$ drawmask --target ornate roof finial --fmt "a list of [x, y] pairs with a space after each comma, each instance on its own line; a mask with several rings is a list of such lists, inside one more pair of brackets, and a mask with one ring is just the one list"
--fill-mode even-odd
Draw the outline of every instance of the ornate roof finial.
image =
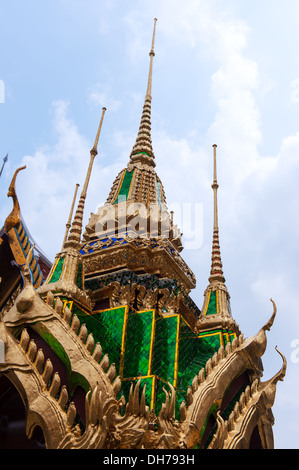
[[151, 118], [152, 82], [153, 60], [154, 55], [155, 57], [154, 46], [155, 41], [156, 25], [157, 20], [155, 17], [154, 22], [154, 28], [153, 33], [151, 50], [149, 54], [150, 58], [150, 63], [149, 70], [147, 87], [141, 120], [139, 129], [135, 144], [133, 148], [130, 156], [131, 162], [144, 161], [151, 166], [155, 166], [154, 158], [154, 154], [152, 146], [151, 135]]
[[14, 174], [11, 182], [9, 188], [7, 195], [8, 197], [12, 197], [13, 201], [13, 208], [11, 212], [7, 218], [6, 219], [4, 225], [4, 229], [7, 233], [12, 228], [17, 226], [19, 224], [20, 220], [20, 207], [15, 188], [16, 179], [17, 175], [21, 170], [26, 169], [26, 166], [22, 166], [17, 169]]
[[72, 219], [75, 202], [77, 195], [77, 193], [79, 185], [77, 182], [73, 198], [72, 205], [70, 211], [68, 220], [66, 225], [66, 229], [63, 243], [62, 247], [63, 247], [65, 242], [67, 239], [68, 233], [71, 226], [71, 221]]
[[90, 151], [90, 160], [88, 170], [86, 176], [85, 182], [82, 191], [81, 196], [83, 195], [86, 197], [88, 187], [91, 173], [94, 159], [95, 157], [98, 153], [97, 149], [98, 147], [99, 138], [106, 109], [104, 106], [102, 109], [102, 113], [99, 125], [95, 139], [94, 145]]
[[226, 287], [223, 272], [220, 250], [219, 238], [218, 215], [218, 210], [217, 191], [219, 187], [217, 179], [217, 171], [216, 152], [217, 144], [213, 145], [214, 153], [213, 151], [214, 163], [214, 173], [213, 182], [211, 186], [214, 194], [214, 217], [213, 232], [212, 255], [211, 268], [209, 280], [209, 284], [204, 294], [204, 301], [202, 309], [202, 315], [220, 314], [225, 315], [231, 315], [230, 306], [230, 297]]
[[213, 145], [214, 151], [214, 176], [212, 186], [213, 191], [214, 195], [214, 222], [213, 233], [212, 256], [212, 260], [210, 276], [209, 281], [211, 283], [214, 281], [225, 283], [225, 279], [223, 274], [221, 257], [220, 250], [219, 238], [218, 215], [218, 208], [217, 191], [219, 187], [217, 180], [217, 172], [216, 151], [217, 145], [215, 144]]
[[67, 241], [64, 244], [64, 246], [69, 243], [79, 243], [81, 239], [82, 226], [83, 222], [83, 216], [85, 201], [91, 173], [93, 165], [94, 159], [98, 152], [97, 150], [99, 138], [102, 126], [104, 116], [106, 109], [104, 106], [102, 109], [102, 113], [100, 122], [96, 136], [94, 144], [90, 152], [90, 160], [89, 165], [86, 176], [84, 185], [81, 193], [80, 198], [77, 209]]

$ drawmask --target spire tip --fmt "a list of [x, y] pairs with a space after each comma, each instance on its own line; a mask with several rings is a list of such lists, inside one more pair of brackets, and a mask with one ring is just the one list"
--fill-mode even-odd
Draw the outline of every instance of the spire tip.
[[151, 117], [152, 83], [153, 63], [153, 59], [155, 55], [154, 49], [155, 41], [156, 24], [157, 18], [155, 18], [153, 32], [151, 49], [149, 54], [150, 58], [150, 62], [145, 100], [138, 133], [135, 144], [132, 150], [130, 157], [131, 162], [133, 161], [137, 161], [146, 159], [151, 166], [155, 166], [154, 160], [154, 155], [152, 147], [151, 134]]

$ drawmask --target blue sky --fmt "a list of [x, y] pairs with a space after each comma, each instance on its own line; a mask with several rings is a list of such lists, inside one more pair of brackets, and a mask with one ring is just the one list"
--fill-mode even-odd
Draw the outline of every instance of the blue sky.
[[24, 218], [34, 238], [51, 260], [60, 249], [76, 183], [82, 186], [103, 105], [107, 108], [86, 203], [85, 221], [107, 197], [115, 176], [126, 165], [137, 133], [146, 87], [153, 22], [154, 17], [158, 17], [154, 64], [152, 114], [152, 136], [158, 174], [164, 183], [168, 204], [203, 203], [203, 244], [197, 249], [186, 249], [181, 253], [197, 277], [197, 287], [192, 296], [200, 308], [209, 276], [212, 226], [212, 145], [216, 143], [218, 160], [220, 242], [227, 287], [231, 295], [232, 312], [245, 336], [253, 335], [266, 323], [272, 312], [271, 297], [277, 302], [278, 314], [268, 337], [268, 348], [264, 358], [264, 381], [273, 376], [281, 368], [281, 360], [274, 348], [278, 346], [288, 359], [288, 371], [284, 382], [278, 384], [274, 414], [276, 422], [274, 428], [276, 448], [299, 448], [299, 405], [298, 400], [299, 366], [294, 345], [299, 337], [298, 249], [299, 93], [299, 3], [295, 0], [255, 0], [241, 2], [237, 0], [163, 0], [157, 1], [83, 0], [13, 0], [0, 4], [0, 79], [4, 87], [3, 100], [0, 93], [0, 159], [9, 151], [9, 158], [0, 181], [0, 217], [3, 222], [11, 209], [11, 201], [5, 196], [14, 170], [25, 163], [28, 168], [18, 175], [17, 190]]

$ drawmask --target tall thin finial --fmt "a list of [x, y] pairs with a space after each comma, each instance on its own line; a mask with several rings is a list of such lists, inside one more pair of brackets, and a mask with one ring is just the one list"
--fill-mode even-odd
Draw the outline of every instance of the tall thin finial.
[[155, 166], [154, 158], [154, 154], [152, 146], [151, 135], [151, 111], [152, 89], [153, 60], [155, 54], [154, 50], [155, 40], [156, 26], [157, 18], [154, 18], [154, 25], [151, 49], [149, 54], [150, 56], [150, 62], [148, 78], [147, 87], [145, 98], [139, 129], [136, 140], [135, 145], [134, 145], [130, 156], [131, 162], [144, 161], [151, 166]]
[[106, 107], [103, 107], [102, 109], [102, 113], [101, 118], [98, 129], [95, 139], [95, 140], [92, 150], [91, 148], [91, 152], [96, 152], [97, 154], [97, 150], [99, 139], [100, 134], [102, 126], [104, 116], [106, 109]]
[[213, 145], [214, 153], [213, 151], [214, 165], [214, 173], [212, 187], [214, 195], [214, 222], [213, 233], [212, 256], [212, 260], [210, 276], [209, 280], [211, 284], [211, 282], [215, 281], [224, 283], [225, 279], [223, 274], [221, 257], [220, 250], [219, 236], [218, 217], [218, 208], [217, 191], [219, 187], [217, 179], [217, 172], [216, 151], [217, 145], [215, 144]]
[[1, 177], [3, 170], [4, 167], [6, 162], [8, 161], [8, 152], [4, 158], [3, 157], [3, 162], [0, 172], [0, 177]]
[[225, 316], [231, 316], [230, 296], [226, 287], [221, 258], [218, 221], [218, 210], [217, 191], [219, 186], [217, 179], [217, 168], [216, 153], [217, 145], [213, 144], [213, 162], [214, 166], [212, 187], [214, 196], [214, 213], [213, 236], [212, 248], [211, 265], [209, 284], [204, 293], [204, 299], [201, 316], [208, 316], [218, 314]]
[[147, 88], [146, 94], [146, 98], [147, 97], [151, 98], [152, 88], [152, 79], [153, 63], [153, 59], [155, 55], [154, 48], [155, 42], [156, 26], [157, 18], [155, 18], [154, 21], [154, 26], [153, 33], [151, 50], [149, 54], [150, 58], [150, 63]]
[[68, 238], [68, 239], [64, 244], [64, 246], [69, 243], [80, 243], [81, 238], [83, 219], [84, 208], [87, 191], [94, 160], [94, 159], [98, 152], [97, 150], [99, 138], [102, 126], [104, 116], [106, 109], [104, 106], [102, 109], [102, 113], [100, 122], [96, 136], [94, 144], [90, 152], [90, 160], [89, 165], [86, 176], [85, 181], [80, 197], [77, 209]]
[[95, 140], [94, 144], [90, 152], [90, 160], [88, 170], [86, 176], [85, 182], [82, 190], [81, 197], [82, 195], [86, 196], [90, 178], [91, 173], [94, 159], [95, 157], [98, 153], [97, 149], [99, 140], [99, 138], [106, 109], [104, 106], [102, 109], [102, 113], [100, 121]]
[[217, 195], [217, 191], [219, 187], [217, 180], [217, 170], [216, 153], [217, 145], [215, 144], [213, 145], [214, 151], [214, 176], [213, 180], [212, 187], [214, 194], [214, 230], [218, 229], [218, 206]]
[[77, 195], [77, 191], [78, 191], [79, 184], [77, 182], [75, 190], [71, 207], [68, 220], [66, 226], [65, 237], [64, 235], [63, 245], [61, 246], [64, 246], [65, 242], [66, 242], [69, 230], [71, 226], [71, 222], [73, 214], [74, 207]]

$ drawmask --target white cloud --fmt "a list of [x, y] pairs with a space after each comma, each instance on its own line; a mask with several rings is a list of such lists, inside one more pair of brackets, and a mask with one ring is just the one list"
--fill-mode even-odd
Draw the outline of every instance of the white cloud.
[[77, 127], [68, 116], [68, 103], [63, 101], [53, 103], [53, 124], [56, 142], [53, 146], [45, 146], [36, 150], [35, 154], [23, 156], [22, 162], [26, 167], [25, 173], [17, 177], [17, 192], [21, 205], [22, 213], [31, 233], [46, 254], [52, 258], [61, 247], [65, 227], [76, 183], [83, 184], [82, 177], [85, 173], [88, 162], [90, 145], [85, 138], [78, 131]]
[[121, 107], [122, 104], [121, 101], [112, 96], [112, 92], [111, 89], [104, 89], [101, 84], [95, 84], [89, 92], [88, 97], [89, 101], [96, 105], [103, 107], [105, 107], [111, 112], [118, 111]]

